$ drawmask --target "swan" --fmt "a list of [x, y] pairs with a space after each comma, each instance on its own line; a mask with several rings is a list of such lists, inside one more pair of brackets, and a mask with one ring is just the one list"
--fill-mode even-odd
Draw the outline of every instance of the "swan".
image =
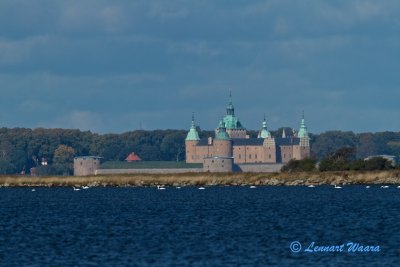
[[81, 189], [73, 187], [74, 191], [80, 191]]
[[177, 186], [176, 189], [181, 189], [181, 187], [179, 186]]
[[335, 184], [334, 187], [336, 189], [342, 189], [342, 187], [338, 186]]
[[204, 190], [206, 188], [202, 187], [197, 188], [200, 190]]
[[386, 185], [382, 185], [384, 186], [382, 186], [380, 187], [385, 189], [390, 187]]
[[400, 188], [400, 186], [397, 186], [397, 188]]
[[252, 189], [256, 188], [256, 186], [250, 186], [251, 190]]
[[82, 189], [89, 189], [89, 186], [82, 186]]
[[316, 186], [312, 185], [307, 186], [310, 188], [314, 188]]
[[33, 189], [30, 191], [34, 192], [37, 190]]
[[366, 186], [366, 188], [370, 188], [370, 186]]
[[157, 184], [157, 189], [160, 190], [165, 190], [166, 188], [162, 186], [158, 185]]

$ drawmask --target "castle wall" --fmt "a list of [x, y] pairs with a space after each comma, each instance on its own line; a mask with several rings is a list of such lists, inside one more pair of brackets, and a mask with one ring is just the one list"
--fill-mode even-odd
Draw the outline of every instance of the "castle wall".
[[288, 163], [292, 158], [293, 160], [293, 146], [280, 146], [281, 156], [282, 163]]
[[99, 169], [95, 171], [94, 175], [104, 175], [123, 174], [166, 174], [187, 173], [198, 173], [203, 172], [203, 168], [181, 168], [179, 169]]
[[293, 146], [293, 159], [300, 160], [310, 157], [310, 147], [301, 146], [299, 145], [295, 145], [297, 146]]
[[240, 170], [240, 171], [245, 172], [264, 173], [280, 172], [280, 171], [284, 164], [279, 163], [273, 164], [268, 164], [262, 163], [264, 164], [239, 164], [238, 166]]
[[280, 162], [280, 156], [279, 158], [277, 157], [279, 150], [280, 149], [277, 150], [275, 139], [272, 137], [264, 139], [263, 145], [264, 151], [263, 150], [264, 158], [264, 162], [267, 163], [275, 163]]
[[264, 162], [264, 148], [261, 146], [234, 146], [233, 149], [233, 154], [234, 160], [236, 164], [249, 163], [260, 163]]

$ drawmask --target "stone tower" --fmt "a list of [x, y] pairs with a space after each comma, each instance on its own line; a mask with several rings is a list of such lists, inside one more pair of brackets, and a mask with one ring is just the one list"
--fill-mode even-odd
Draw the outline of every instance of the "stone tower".
[[215, 131], [215, 136], [214, 143], [213, 148], [214, 146], [214, 151], [213, 155], [219, 157], [232, 157], [232, 141], [228, 134], [226, 130], [225, 124], [223, 120], [221, 120], [219, 126]]
[[186, 162], [189, 163], [200, 163], [203, 161], [196, 152], [196, 147], [198, 144], [200, 140], [196, 127], [194, 119], [194, 114], [192, 114], [192, 122], [191, 127], [189, 131], [185, 140], [186, 154]]
[[310, 157], [310, 140], [305, 122], [304, 113], [303, 111], [299, 132], [298, 131], [297, 136], [300, 140], [299, 144], [298, 146], [294, 146], [293, 150], [293, 158], [299, 160]]

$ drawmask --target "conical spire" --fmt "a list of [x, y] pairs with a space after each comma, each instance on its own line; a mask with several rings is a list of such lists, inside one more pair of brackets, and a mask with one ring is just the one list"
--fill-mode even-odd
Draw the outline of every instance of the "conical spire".
[[309, 138], [307, 128], [305, 122], [304, 110], [303, 112], [301, 122], [300, 128], [297, 136], [299, 137], [297, 138]]
[[199, 141], [200, 139], [196, 128], [194, 116], [194, 113], [192, 113], [192, 120], [191, 127], [189, 131], [185, 140], [188, 141]]
[[286, 138], [286, 133], [285, 129], [283, 129], [282, 136], [282, 138]]
[[258, 138], [266, 138], [271, 137], [271, 135], [267, 128], [267, 126], [266, 117], [264, 113], [264, 119], [262, 124], [262, 128], [258, 135]]
[[230, 89], [229, 92], [229, 97], [226, 113], [228, 114], [226, 115], [230, 115], [234, 116], [234, 108], [232, 100], [232, 93]]

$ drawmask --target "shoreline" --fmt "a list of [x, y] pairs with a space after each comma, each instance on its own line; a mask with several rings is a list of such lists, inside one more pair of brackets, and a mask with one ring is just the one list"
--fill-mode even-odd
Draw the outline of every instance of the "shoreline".
[[347, 185], [400, 184], [400, 170], [392, 170], [388, 171], [353, 171], [331, 172], [313, 172], [279, 173], [190, 173], [168, 174], [130, 174], [108, 175], [86, 176], [57, 176], [41, 177], [19, 176], [12, 176], [6, 175], [0, 176], [0, 187], [57, 187], [86, 186], [95, 187], [99, 186], [103, 187], [108, 186], [118, 187], [141, 186], [145, 187], [161, 185], [170, 186], [222, 186], [226, 185], [235, 186], [247, 186], [256, 185], [260, 186], [264, 185], [269, 186], [332, 185]]

